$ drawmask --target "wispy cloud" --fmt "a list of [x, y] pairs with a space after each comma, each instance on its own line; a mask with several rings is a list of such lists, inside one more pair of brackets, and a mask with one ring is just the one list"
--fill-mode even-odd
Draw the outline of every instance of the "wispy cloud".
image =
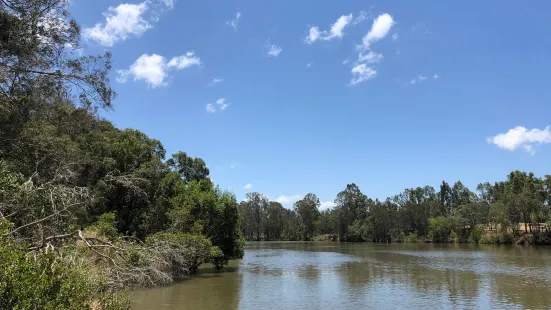
[[234, 19], [226, 21], [226, 24], [233, 28], [234, 31], [237, 31], [240, 18], [241, 18], [241, 12], [237, 12], [234, 18]]
[[[429, 78], [428, 76], [422, 74], [418, 74], [417, 76], [409, 80], [410, 81], [404, 84], [408, 85], [414, 85], [423, 82]], [[438, 74], [434, 74], [432, 77], [433, 80], [436, 80], [440, 78]]]
[[252, 189], [253, 185], [250, 183], [249, 183], [245, 185], [244, 188], [245, 189]]
[[361, 51], [359, 54], [358, 59], [358, 63], [376, 63], [380, 62], [383, 58], [383, 55], [379, 53], [374, 53], [376, 52], [369, 51], [368, 53], [364, 54]]
[[221, 83], [225, 80], [222, 78], [213, 78], [213, 80], [208, 84], [211, 86], [218, 84], [219, 83]]
[[206, 105], [206, 111], [210, 113], [215, 113], [216, 111], [216, 109], [214, 105], [210, 103]]
[[215, 104], [210, 103], [206, 105], [206, 108], [207, 112], [214, 113], [218, 111], [223, 111], [228, 108], [230, 104], [228, 103], [226, 103], [226, 99], [224, 98], [220, 98], [216, 100]]
[[394, 33], [392, 36], [393, 41], [397, 41], [399, 37], [399, 34], [398, 33]]
[[307, 37], [305, 39], [305, 43], [311, 44], [318, 40], [322, 40], [329, 41], [336, 38], [341, 39], [344, 35], [344, 28], [351, 23], [353, 17], [352, 13], [348, 15], [343, 15], [337, 19], [337, 21], [331, 26], [330, 30], [326, 31], [320, 31], [319, 27], [315, 26], [310, 27]]
[[371, 79], [375, 77], [376, 75], [376, 70], [367, 66], [366, 64], [358, 64], [351, 69], [352, 77], [352, 78], [350, 82], [351, 85], [355, 85]]
[[280, 46], [273, 44], [269, 46], [268, 55], [268, 56], [277, 57], [282, 52], [282, 48]]
[[230, 105], [226, 103], [225, 104], [226, 100], [225, 98], [221, 98], [217, 100], [216, 103], [219, 107], [222, 112], [224, 110]]
[[306, 64], [306, 68], [310, 68], [313, 64], [313, 62], [310, 62]]
[[353, 20], [352, 24], [355, 25], [359, 24], [365, 20], [369, 17], [369, 13], [365, 11], [360, 11], [357, 17]]
[[200, 58], [195, 56], [194, 52], [193, 51], [185, 54], [185, 55], [174, 57], [168, 62], [168, 67], [171, 68], [182, 69], [201, 64]]
[[549, 125], [543, 129], [536, 128], [529, 130], [522, 126], [518, 126], [509, 130], [505, 133], [502, 133], [492, 137], [487, 137], [487, 142], [495, 145], [502, 149], [509, 151], [514, 151], [522, 147], [527, 152], [532, 155], [535, 155], [534, 145], [539, 144], [551, 144], [551, 130]]
[[163, 56], [156, 54], [144, 54], [137, 59], [128, 69], [123, 69], [117, 70], [118, 75], [117, 80], [120, 83], [125, 83], [131, 77], [134, 81], [141, 80], [145, 81], [150, 87], [154, 88], [168, 85], [165, 81], [170, 70], [181, 70], [193, 66], [197, 66], [201, 64], [200, 57], [195, 56], [194, 52], [189, 52], [184, 55], [175, 57], [173, 57], [168, 63]]
[[173, 9], [173, 2], [170, 0], [162, 0], [159, 2], [155, 0], [147, 0], [138, 4], [133, 4], [125, 3], [121, 4], [116, 7], [109, 7], [104, 14], [105, 21], [94, 25], [93, 27], [85, 27], [82, 32], [84, 38], [97, 42], [101, 45], [110, 47], [121, 41], [125, 40], [132, 36], [138, 37], [149, 29], [153, 28], [153, 24], [159, 19], [158, 16], [164, 9]]
[[358, 56], [358, 60], [354, 63], [354, 67], [351, 69], [352, 77], [349, 85], [354, 85], [373, 79], [376, 75], [376, 70], [372, 65], [379, 62], [384, 58], [383, 54], [374, 52], [370, 50], [373, 43], [386, 37], [392, 27], [395, 23], [391, 15], [385, 13], [380, 15], [374, 20], [370, 30], [362, 39], [362, 44], [357, 47], [361, 50]]

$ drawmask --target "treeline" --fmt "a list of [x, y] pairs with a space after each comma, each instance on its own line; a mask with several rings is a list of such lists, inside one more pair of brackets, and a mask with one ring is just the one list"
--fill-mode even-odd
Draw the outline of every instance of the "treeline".
[[234, 194], [220, 190], [209, 178], [209, 170], [203, 160], [179, 152], [167, 158], [162, 144], [137, 130], [116, 128], [108, 121], [99, 117], [97, 111], [111, 108], [115, 93], [109, 86], [110, 54], [95, 56], [79, 56], [80, 27], [67, 13], [68, 0], [18, 0], [0, 2], [0, 309], [127, 309], [130, 305], [118, 289], [130, 286], [165, 284], [190, 275], [203, 263], [209, 262], [220, 268], [230, 259], [242, 257], [244, 240], [239, 227], [238, 204]]
[[258, 193], [249, 193], [245, 201], [241, 202], [239, 207], [243, 222], [241, 226], [242, 231], [247, 240], [311, 240], [317, 235], [333, 235], [342, 241], [399, 242], [463, 242], [504, 243], [523, 242], [541, 244], [551, 244], [551, 176], [537, 178], [531, 173], [516, 171], [510, 173], [505, 181], [478, 184], [475, 193], [458, 181], [451, 186], [443, 180], [438, 191], [430, 186], [407, 189], [399, 194], [381, 201], [377, 199], [373, 200], [359, 190], [358, 185], [350, 184], [336, 196], [334, 208], [319, 211], [320, 202], [314, 194], [310, 194], [295, 203], [292, 210], [284, 208], [281, 204], [269, 201], [266, 197]]

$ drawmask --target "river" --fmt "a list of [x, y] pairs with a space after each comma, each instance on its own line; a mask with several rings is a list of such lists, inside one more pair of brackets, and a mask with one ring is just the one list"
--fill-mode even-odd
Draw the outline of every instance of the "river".
[[202, 268], [196, 276], [171, 286], [133, 291], [131, 295], [133, 310], [218, 309], [416, 309], [424, 308], [429, 309], [547, 309], [551, 308], [551, 247], [495, 246], [458, 245], [450, 244], [383, 244], [315, 242], [253, 242], [245, 245], [245, 257], [241, 260], [232, 262], [224, 272], [217, 272], [210, 268]]

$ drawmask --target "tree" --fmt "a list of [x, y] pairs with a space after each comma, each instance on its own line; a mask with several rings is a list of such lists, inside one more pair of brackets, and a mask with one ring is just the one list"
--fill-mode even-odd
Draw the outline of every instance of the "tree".
[[249, 226], [249, 234], [247, 238], [249, 240], [261, 240], [264, 228], [265, 222], [265, 218], [264, 214], [269, 204], [268, 198], [262, 194], [255, 192], [247, 193], [246, 197], [245, 206], [241, 208], [246, 212], [244, 216]]
[[320, 204], [319, 200], [315, 194], [309, 193], [302, 199], [294, 203], [294, 209], [297, 214], [300, 221], [301, 227], [302, 236], [303, 240], [311, 240], [317, 231], [318, 226], [318, 222], [320, 214], [318, 209], [319, 209]]
[[182, 178], [185, 182], [198, 181], [209, 178], [209, 174], [210, 172], [205, 163], [201, 158], [194, 158], [189, 156], [184, 152], [178, 152], [173, 154], [171, 159], [167, 160], [167, 165], [175, 171], [180, 174]]
[[349, 226], [358, 218], [362, 219], [366, 218], [368, 210], [367, 199], [368, 199], [360, 190], [356, 184], [352, 183], [347, 185], [346, 189], [338, 194], [335, 201], [336, 207], [339, 211], [338, 223], [340, 239], [345, 241]]
[[443, 205], [447, 215], [451, 214], [452, 210], [452, 190], [448, 183], [446, 181], [442, 181], [442, 183], [440, 186], [440, 193], [439, 191], [441, 205], [442, 204]]
[[265, 240], [281, 240], [283, 231], [284, 207], [280, 203], [276, 202], [270, 201], [265, 211], [264, 228], [264, 236]]
[[19, 0], [15, 1], [0, 1], [0, 27], [2, 31], [0, 39], [0, 101], [7, 102], [17, 109], [24, 109], [33, 100], [51, 102], [51, 98], [79, 98], [81, 103], [88, 108], [100, 107], [109, 108], [115, 95], [109, 84], [108, 72], [111, 68], [110, 53], [106, 52], [103, 56], [90, 56], [76, 57], [76, 51], [79, 47], [80, 37], [80, 27], [69, 15], [67, 9], [68, 1], [60, 0]]

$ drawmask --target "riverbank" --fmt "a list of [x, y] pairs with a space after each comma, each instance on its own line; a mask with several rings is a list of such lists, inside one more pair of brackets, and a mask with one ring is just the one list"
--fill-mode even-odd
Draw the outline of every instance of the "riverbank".
[[[446, 244], [450, 243], [473, 244], [482, 244], [495, 245], [506, 244], [529, 245], [551, 245], [551, 232], [542, 231], [538, 232], [535, 231], [531, 232], [506, 233], [501, 233], [494, 231], [486, 231], [476, 239], [470, 238], [460, 238], [453, 234], [446, 240], [434, 240], [414, 234], [405, 235], [398, 239], [385, 242], [375, 242], [368, 240], [348, 241], [346, 242], [387, 243], [429, 243]], [[339, 242], [339, 236], [336, 234], [321, 234], [313, 237], [311, 241], [326, 242]]]

